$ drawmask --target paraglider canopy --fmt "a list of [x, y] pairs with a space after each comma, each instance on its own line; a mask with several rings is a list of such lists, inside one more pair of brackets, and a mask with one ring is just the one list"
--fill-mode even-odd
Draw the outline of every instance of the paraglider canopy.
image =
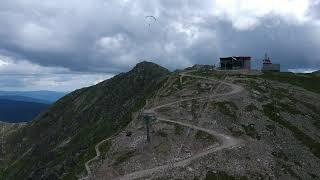
[[145, 16], [145, 19], [146, 23], [148, 26], [149, 27], [158, 20], [153, 16]]

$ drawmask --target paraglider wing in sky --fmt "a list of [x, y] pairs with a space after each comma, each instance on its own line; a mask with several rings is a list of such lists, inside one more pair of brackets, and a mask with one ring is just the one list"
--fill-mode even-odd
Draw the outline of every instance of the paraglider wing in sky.
[[152, 26], [150, 25], [154, 23], [158, 20], [153, 16], [146, 16], [145, 19], [146, 17], [146, 22], [149, 27]]

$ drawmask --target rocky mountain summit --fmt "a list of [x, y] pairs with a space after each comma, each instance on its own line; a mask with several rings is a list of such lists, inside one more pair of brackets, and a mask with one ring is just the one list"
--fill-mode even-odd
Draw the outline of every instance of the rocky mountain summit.
[[[271, 73], [264, 74], [255, 72], [231, 71], [218, 71], [211, 68], [190, 68], [180, 71], [171, 72], [153, 63], [143, 62], [127, 73], [123, 73], [97, 85], [75, 91], [58, 101], [34, 120], [6, 137], [5, 158], [2, 164], [1, 179], [170, 179], [320, 179], [320, 94], [317, 82], [320, 82], [319, 77], [311, 74]], [[150, 131], [150, 142], [147, 141], [146, 134], [147, 124]]]

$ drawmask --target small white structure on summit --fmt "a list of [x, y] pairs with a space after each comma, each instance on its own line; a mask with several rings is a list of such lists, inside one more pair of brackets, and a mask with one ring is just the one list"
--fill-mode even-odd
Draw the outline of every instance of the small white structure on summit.
[[280, 64], [273, 64], [267, 54], [266, 52], [265, 57], [263, 60], [263, 66], [261, 70], [261, 71], [266, 72], [270, 71], [273, 72], [280, 72]]

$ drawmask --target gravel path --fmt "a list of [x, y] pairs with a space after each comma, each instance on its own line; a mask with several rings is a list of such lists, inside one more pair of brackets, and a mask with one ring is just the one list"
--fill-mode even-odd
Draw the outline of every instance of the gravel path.
[[85, 163], [85, 167], [87, 172], [87, 176], [79, 179], [80, 180], [85, 180], [92, 176], [92, 173], [89, 165], [94, 161], [96, 160], [100, 160], [99, 159], [101, 155], [101, 153], [99, 149], [100, 145], [106, 142], [107, 141], [112, 139], [114, 137], [110, 137], [101, 141], [95, 146], [96, 156]]
[[[189, 77], [208, 80], [218, 82], [222, 84], [230, 86], [233, 89], [229, 92], [221, 94], [213, 94], [208, 96], [189, 98], [187, 98], [180, 100], [157, 106], [150, 109], [145, 110], [144, 113], [153, 113], [157, 115], [157, 120], [161, 121], [175, 123], [187, 127], [205, 132], [214, 136], [219, 140], [220, 144], [218, 147], [214, 146], [208, 148], [201, 152], [186, 159], [179, 161], [170, 163], [152, 168], [134, 172], [115, 179], [122, 180], [130, 180], [144, 177], [152, 174], [158, 172], [164, 171], [167, 169], [177, 167], [184, 167], [188, 165], [193, 161], [214, 152], [225, 149], [231, 149], [239, 146], [242, 142], [242, 140], [223, 134], [213, 130], [200, 127], [194, 125], [167, 119], [163, 118], [155, 113], [156, 110], [164, 107], [180, 103], [185, 101], [207, 99], [209, 100], [215, 97], [227, 96], [241, 92], [243, 89], [243, 87], [230, 83], [225, 82], [220, 80], [216, 80], [200, 76], [186, 74], [190, 72], [179, 73], [181, 77]], [[96, 156], [85, 163], [85, 167], [88, 175], [80, 180], [90, 179], [92, 173], [89, 166], [91, 162], [99, 159], [101, 155], [99, 148], [100, 145], [114, 137], [112, 137], [105, 139], [98, 143], [95, 147], [96, 152]]]
[[[214, 136], [218, 139], [221, 144], [217, 147], [210, 147], [202, 152], [192, 156], [189, 158], [179, 161], [152, 168], [134, 172], [115, 179], [120, 180], [130, 180], [144, 177], [150, 175], [154, 173], [163, 171], [177, 167], [184, 167], [189, 165], [193, 161], [200, 158], [217, 151], [224, 149], [231, 149], [239, 146], [242, 142], [242, 140], [223, 134], [213, 130], [200, 127], [194, 125], [167, 119], [161, 117], [157, 115], [157, 120], [161, 121], [175, 123], [187, 127], [205, 132]], [[168, 106], [179, 103], [184, 101], [188, 101], [198, 99], [205, 99], [222, 96], [227, 96], [241, 92], [243, 89], [242, 87], [234, 84], [218, 80], [214, 80], [209, 78], [201, 77], [202, 76], [189, 75], [185, 73], [181, 73], [180, 76], [190, 77], [207, 80], [219, 82], [232, 87], [232, 91], [222, 94], [216, 94], [204, 97], [188, 98], [169, 103], [162, 105], [160, 105], [144, 111], [146, 113], [155, 113], [155, 109], [156, 110], [163, 107]]]

